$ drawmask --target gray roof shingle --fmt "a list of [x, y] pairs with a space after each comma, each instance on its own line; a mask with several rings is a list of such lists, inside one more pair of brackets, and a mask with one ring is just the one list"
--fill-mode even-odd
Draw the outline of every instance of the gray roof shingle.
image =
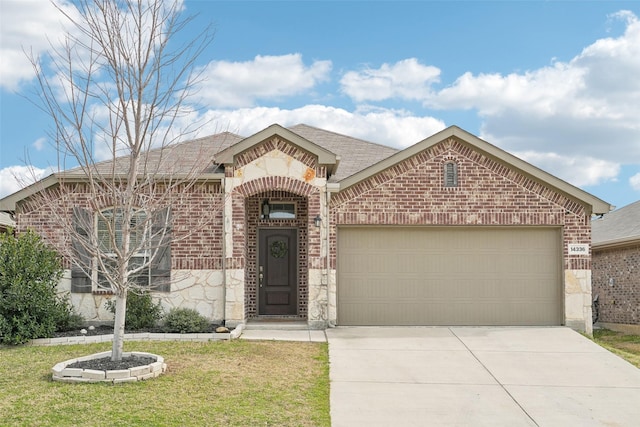
[[[219, 171], [218, 166], [212, 162], [216, 154], [241, 141], [245, 138], [229, 132], [226, 132], [191, 140], [168, 146], [163, 149], [154, 149], [147, 152], [146, 170], [160, 174], [181, 173], [210, 173]], [[396, 153], [397, 149], [302, 124], [298, 124], [288, 129], [311, 142], [339, 156], [340, 162], [335, 174], [329, 181], [337, 182]], [[128, 157], [120, 157], [115, 160], [116, 172], [125, 174], [128, 169]], [[111, 172], [112, 160], [96, 163], [99, 172], [106, 174]], [[83, 175], [82, 169], [77, 168], [66, 171], [67, 175]]]
[[638, 201], [606, 214], [604, 217], [592, 221], [592, 243], [595, 245], [622, 240], [632, 240], [636, 238], [640, 241], [640, 201]]
[[335, 174], [330, 180], [332, 182], [337, 182], [358, 172], [400, 151], [394, 148], [370, 142], [344, 135], [302, 124], [298, 124], [289, 128], [288, 129], [315, 144], [340, 156], [340, 162]]

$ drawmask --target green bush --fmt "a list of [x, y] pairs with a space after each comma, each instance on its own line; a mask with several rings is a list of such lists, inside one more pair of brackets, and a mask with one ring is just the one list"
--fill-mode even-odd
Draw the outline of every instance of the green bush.
[[[128, 330], [133, 330], [150, 329], [156, 327], [159, 321], [162, 317], [163, 311], [160, 302], [154, 305], [151, 294], [147, 291], [137, 289], [128, 291], [125, 318], [125, 328]], [[115, 314], [115, 299], [106, 302], [106, 306], [109, 311]]]
[[77, 313], [69, 300], [68, 295], [59, 297], [63, 306], [67, 308], [62, 312], [56, 327], [56, 331], [68, 331], [72, 330], [81, 329], [85, 324], [85, 319], [82, 315]]
[[164, 324], [166, 332], [177, 333], [198, 333], [209, 332], [211, 326], [208, 320], [194, 309], [182, 308], [174, 308], [166, 315]]
[[0, 342], [7, 344], [21, 344], [36, 338], [51, 337], [59, 327], [69, 324], [72, 318], [72, 310], [67, 298], [57, 295], [57, 287], [63, 272], [60, 256], [43, 242], [41, 238], [31, 230], [16, 236], [9, 233], [0, 234]]

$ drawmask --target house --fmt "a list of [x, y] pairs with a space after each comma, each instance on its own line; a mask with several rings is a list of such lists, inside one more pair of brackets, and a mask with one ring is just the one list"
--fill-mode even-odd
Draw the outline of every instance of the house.
[[15, 228], [15, 222], [10, 214], [6, 212], [0, 212], [0, 233], [4, 233], [11, 229]]
[[598, 297], [599, 315], [599, 323], [610, 329], [630, 329], [640, 333], [640, 201], [631, 204], [616, 210], [603, 217], [592, 222], [593, 294]]
[[[286, 127], [273, 125], [246, 138], [226, 132], [173, 146], [168, 156], [150, 152], [148, 160], [173, 158], [186, 168], [198, 165], [203, 186], [184, 197], [182, 209], [191, 209], [194, 217], [203, 208], [202, 196], [210, 191], [224, 207], [197, 237], [170, 245], [162, 270], [172, 283], [155, 294], [165, 307], [193, 307], [212, 320], [232, 325], [263, 319], [306, 321], [311, 329], [339, 325], [566, 325], [579, 330], [591, 332], [591, 215], [608, 213], [612, 206], [457, 127], [452, 126], [405, 149], [399, 150], [305, 125]], [[45, 208], [29, 201], [36, 190], [32, 186], [0, 200], [0, 209], [16, 213], [18, 230], [30, 227], [60, 240]], [[71, 292], [71, 301], [91, 320], [111, 319], [103, 307], [105, 296], [69, 268], [60, 288]], [[38, 188], [45, 188], [83, 179], [73, 171], [45, 178]], [[90, 204], [80, 186], [73, 203], [73, 214], [91, 217]]]

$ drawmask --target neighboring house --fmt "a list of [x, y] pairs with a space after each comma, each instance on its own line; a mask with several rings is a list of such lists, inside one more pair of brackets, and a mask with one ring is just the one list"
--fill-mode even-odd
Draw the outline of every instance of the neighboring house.
[[10, 229], [16, 228], [15, 227], [15, 222], [10, 214], [6, 212], [0, 212], [0, 233], [2, 233], [6, 232]]
[[[579, 330], [591, 332], [591, 257], [589, 251], [592, 215], [609, 213], [611, 205], [527, 163], [457, 127], [448, 128], [401, 151], [302, 124], [287, 128], [273, 125], [245, 139], [227, 132], [173, 146], [171, 156], [178, 156], [185, 165], [200, 165], [211, 192], [217, 193], [225, 208], [200, 237], [172, 245], [165, 261], [173, 282], [157, 295], [165, 307], [193, 307], [212, 320], [232, 325], [259, 319], [306, 321], [312, 329], [336, 325], [566, 325]], [[55, 229], [44, 210], [28, 202], [33, 186], [0, 200], [0, 210], [15, 211], [19, 231], [31, 227], [42, 232]], [[61, 288], [71, 291], [71, 300], [90, 320], [111, 319], [103, 307], [104, 297], [93, 285], [81, 285], [69, 270]], [[88, 198], [79, 192], [72, 210], [90, 215]], [[58, 185], [61, 176], [82, 178], [69, 172], [44, 178], [39, 187]], [[193, 209], [199, 209], [194, 195]]]
[[637, 325], [636, 328], [640, 328], [640, 201], [631, 204], [614, 211], [592, 222], [593, 294], [598, 296], [599, 312], [599, 322], [609, 328], [618, 328], [623, 325]]

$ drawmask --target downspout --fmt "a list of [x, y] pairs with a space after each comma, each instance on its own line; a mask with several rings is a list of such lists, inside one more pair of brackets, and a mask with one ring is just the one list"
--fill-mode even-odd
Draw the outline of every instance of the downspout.
[[325, 249], [325, 266], [327, 290], [327, 301], [329, 305], [327, 308], [327, 327], [336, 327], [335, 322], [330, 321], [329, 317], [330, 295], [331, 282], [330, 265], [330, 243], [331, 239], [330, 232], [331, 228], [330, 217], [331, 219], [330, 213], [331, 211], [330, 206], [331, 194], [339, 191], [340, 184], [336, 183], [326, 183], [325, 202], [325, 216], [326, 220]]
[[227, 316], [226, 315], [227, 276], [226, 267], [226, 207], [227, 199], [225, 182], [227, 181], [225, 176], [221, 181], [221, 190], [223, 195], [222, 216], [223, 223], [222, 234], [222, 283], [223, 286], [222, 291], [222, 298], [223, 302], [222, 311], [222, 322], [226, 325]]

